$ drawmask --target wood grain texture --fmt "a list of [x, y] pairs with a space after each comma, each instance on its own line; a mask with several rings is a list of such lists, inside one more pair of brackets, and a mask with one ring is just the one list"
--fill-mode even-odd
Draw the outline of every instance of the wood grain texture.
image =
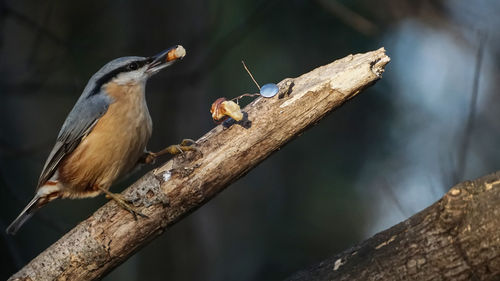
[[134, 220], [131, 214], [117, 206], [114, 202], [108, 203], [61, 238], [13, 276], [9, 280], [92, 280], [100, 278], [124, 261], [145, 244], [210, 199], [306, 129], [315, 124], [333, 110], [381, 78], [385, 66], [390, 60], [383, 48], [375, 51], [349, 56], [313, 70], [297, 78], [288, 78], [278, 84], [281, 90], [279, 95], [269, 99], [258, 98], [243, 109], [248, 119], [227, 128], [222, 125], [217, 126], [196, 142], [201, 153], [189, 152], [176, 157], [161, 167], [148, 173], [134, 184], [123, 192], [124, 196], [130, 199], [139, 210], [150, 218]]
[[407, 220], [396, 225], [349, 249], [291, 277], [288, 281], [355, 280], [371, 281], [376, 280], [392, 281], [411, 280], [500, 280], [500, 171], [473, 181], [466, 181], [455, 186], [437, 202]]

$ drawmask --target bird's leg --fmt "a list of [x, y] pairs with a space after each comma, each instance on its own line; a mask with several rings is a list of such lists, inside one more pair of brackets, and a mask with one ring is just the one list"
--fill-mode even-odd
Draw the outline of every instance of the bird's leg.
[[137, 215], [141, 216], [142, 217], [147, 218], [149, 217], [143, 214], [139, 211], [127, 200], [123, 197], [123, 195], [117, 193], [113, 193], [103, 188], [99, 187], [100, 190], [104, 193], [105, 193], [106, 198], [113, 200], [121, 207], [126, 210], [130, 212], [133, 216], [136, 221], [137, 219]]
[[183, 139], [181, 143], [180, 144], [172, 145], [169, 146], [164, 149], [157, 152], [148, 152], [150, 151], [145, 152], [145, 155], [141, 158], [141, 162], [148, 164], [151, 164], [155, 162], [156, 158], [166, 154], [175, 155], [183, 153], [186, 151], [198, 151], [198, 149], [194, 146], [193, 146], [196, 142], [190, 139]]

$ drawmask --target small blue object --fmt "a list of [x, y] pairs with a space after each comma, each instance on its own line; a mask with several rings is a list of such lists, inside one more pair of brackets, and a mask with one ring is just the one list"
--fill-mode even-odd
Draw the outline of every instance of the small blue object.
[[263, 85], [260, 90], [260, 95], [267, 98], [275, 96], [279, 91], [279, 89], [277, 85], [273, 83], [270, 83]]

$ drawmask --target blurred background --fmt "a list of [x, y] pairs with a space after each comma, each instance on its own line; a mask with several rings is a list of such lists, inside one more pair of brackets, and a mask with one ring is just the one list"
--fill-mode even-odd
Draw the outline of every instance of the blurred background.
[[[326, 0], [160, 1], [59, 1], [12, 0], [0, 2], [0, 177], [1, 279], [5, 279], [107, 201], [104, 197], [82, 200], [59, 200], [45, 207], [15, 236], [6, 236], [4, 230], [32, 197], [40, 171], [64, 120], [92, 74], [111, 59], [129, 55], [149, 56], [175, 44], [182, 44], [187, 50], [186, 59], [149, 80], [147, 98], [155, 129], [149, 147], [154, 151], [185, 138], [197, 139], [215, 126], [209, 114], [210, 105], [218, 96], [232, 97], [257, 90], [241, 65], [243, 58], [260, 84], [296, 76], [346, 55], [385, 47], [392, 60], [380, 81], [282, 149], [197, 211], [177, 224], [107, 276], [103, 280], [280, 280], [407, 218], [437, 200], [453, 185], [465, 179], [472, 179], [500, 169], [499, 75], [500, 1], [439, 0], [412, 1], [408, 0], [354, 1]], [[146, 169], [112, 187], [112, 191], [120, 191], [144, 173]]]

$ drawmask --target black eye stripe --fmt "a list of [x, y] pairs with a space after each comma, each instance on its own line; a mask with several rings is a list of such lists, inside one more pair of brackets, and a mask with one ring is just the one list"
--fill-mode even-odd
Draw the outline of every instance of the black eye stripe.
[[[110, 81], [114, 78], [119, 74], [121, 73], [133, 71], [138, 69], [142, 67], [152, 60], [148, 58], [141, 60], [133, 61], [123, 66], [117, 68], [104, 75], [95, 82], [95, 86], [94, 87], [87, 97], [89, 97], [97, 94], [100, 90], [102, 86]], [[133, 64], [134, 64], [138, 67], [134, 69], [129, 68]]]

